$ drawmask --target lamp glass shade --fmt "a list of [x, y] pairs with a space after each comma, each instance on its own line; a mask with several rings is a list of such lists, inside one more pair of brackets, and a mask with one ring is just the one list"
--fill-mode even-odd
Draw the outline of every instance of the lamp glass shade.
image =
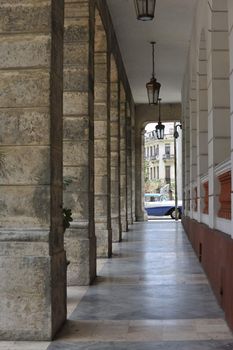
[[146, 85], [146, 86], [148, 97], [149, 104], [158, 104], [159, 95], [161, 84], [154, 78], [152, 78]]
[[157, 122], [159, 123], [156, 125], [156, 133], [157, 139], [164, 139], [164, 134], [165, 124], [164, 126], [161, 122]]
[[155, 10], [156, 0], [134, 0], [135, 4], [137, 19], [139, 20], [146, 21], [151, 20], [154, 18], [154, 14]]

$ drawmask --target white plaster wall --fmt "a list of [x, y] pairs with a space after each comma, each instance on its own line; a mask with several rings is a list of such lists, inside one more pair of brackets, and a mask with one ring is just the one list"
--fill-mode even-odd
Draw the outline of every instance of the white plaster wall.
[[[216, 220], [218, 205], [218, 194], [219, 188], [214, 171], [216, 165], [229, 157], [231, 151], [231, 157], [233, 161], [233, 141], [231, 136], [231, 146], [230, 143], [230, 135], [233, 135], [233, 29], [233, 0], [227, 0], [215, 1], [199, 0], [195, 17], [185, 75], [183, 80], [182, 97], [182, 117], [185, 124], [184, 149], [185, 164], [183, 168], [184, 175], [186, 198], [188, 197], [188, 191], [192, 195], [193, 182], [197, 182], [199, 197], [202, 191], [200, 178], [208, 161], [209, 200], [209, 213], [208, 218], [200, 212], [200, 206], [197, 214], [194, 215], [196, 220], [204, 222], [211, 227], [219, 229], [219, 221]], [[200, 59], [202, 52], [200, 52], [200, 41], [202, 30], [206, 39], [208, 101], [204, 101], [207, 95], [198, 93], [204, 83], [199, 80], [199, 69], [202, 70]], [[204, 156], [205, 150], [206, 134], [203, 132], [203, 137], [199, 137], [200, 126], [196, 121], [199, 111], [199, 107], [204, 105], [208, 102], [208, 155]], [[229, 223], [220, 225], [224, 232], [229, 230]], [[190, 210], [186, 209], [186, 215], [193, 217], [192, 208], [190, 204]], [[202, 154], [199, 165], [195, 158], [199, 159], [202, 152]], [[227, 4], [228, 3], [229, 11], [227, 14]], [[229, 29], [229, 39], [228, 36], [228, 27]], [[201, 114], [199, 122], [201, 123]]]

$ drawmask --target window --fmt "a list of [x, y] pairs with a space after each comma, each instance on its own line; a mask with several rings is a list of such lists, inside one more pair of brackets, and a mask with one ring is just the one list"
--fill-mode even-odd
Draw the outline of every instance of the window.
[[159, 155], [159, 146], [158, 143], [156, 149], [157, 147], [156, 151], [156, 154]]
[[165, 144], [165, 153], [166, 155], [170, 155], [170, 149], [171, 151], [170, 147], [170, 144]]
[[150, 179], [152, 179], [152, 178], [153, 172], [152, 174], [153, 168], [151, 166], [150, 171]]
[[159, 179], [159, 166], [157, 166], [157, 179]]
[[150, 154], [151, 158], [153, 154], [153, 149], [151, 145], [150, 147]]
[[156, 176], [156, 167], [153, 168], [154, 172], [153, 177], [155, 180]]
[[171, 180], [171, 167], [169, 166], [165, 166], [165, 180], [167, 184], [170, 184]]

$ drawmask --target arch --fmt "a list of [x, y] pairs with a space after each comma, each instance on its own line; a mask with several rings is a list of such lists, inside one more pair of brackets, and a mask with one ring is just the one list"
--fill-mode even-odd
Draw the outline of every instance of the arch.
[[[208, 122], [208, 169], [209, 185], [208, 189], [209, 203], [209, 227], [225, 230], [218, 219], [221, 204], [220, 200], [221, 194], [221, 185], [219, 181], [218, 165], [223, 163], [230, 159], [231, 151], [231, 145], [230, 132], [231, 128], [230, 121], [230, 91], [229, 74], [230, 70], [229, 65], [229, 48], [228, 25], [228, 14], [227, 1], [220, 2], [210, 1], [208, 16], [209, 16], [210, 30], [208, 38], [209, 42], [207, 55], [208, 59], [208, 72], [207, 76], [208, 80]], [[216, 22], [216, 16], [218, 19]]]
[[[158, 109], [144, 104], [136, 105], [135, 118], [135, 167], [137, 171], [135, 175], [135, 212], [137, 221], [144, 221], [146, 218], [146, 214], [144, 210], [144, 139], [145, 127], [147, 123], [154, 122], [158, 121]], [[181, 120], [181, 103], [172, 103], [168, 104], [164, 103], [161, 108], [162, 120], [164, 122], [172, 122]]]
[[198, 101], [197, 109], [198, 107], [197, 126], [197, 195], [198, 203], [199, 221], [202, 221], [201, 217], [204, 210], [204, 208], [206, 212], [205, 203], [205, 191], [204, 182], [206, 184], [205, 180], [202, 181], [203, 176], [207, 175], [208, 169], [208, 97], [207, 74], [207, 46], [205, 30], [204, 29], [201, 31], [200, 40], [198, 54]]

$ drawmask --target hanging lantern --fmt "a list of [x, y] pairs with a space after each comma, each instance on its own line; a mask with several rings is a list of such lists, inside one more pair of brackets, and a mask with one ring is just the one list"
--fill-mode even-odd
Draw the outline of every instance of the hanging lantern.
[[135, 0], [135, 4], [137, 19], [139, 20], [146, 21], [151, 20], [154, 18], [154, 14], [155, 10], [156, 0]]
[[164, 126], [161, 122], [160, 109], [160, 103], [161, 99], [158, 99], [159, 109], [159, 119], [158, 124], [157, 124], [155, 129], [156, 133], [157, 139], [162, 140], [160, 139], [164, 139], [165, 124]]
[[149, 104], [158, 104], [159, 95], [161, 84], [156, 80], [154, 70], [154, 48], [155, 42], [151, 42], [152, 46], [152, 77], [150, 81], [146, 84], [146, 86], [148, 97]]
[[146, 86], [148, 97], [149, 104], [158, 104], [159, 95], [161, 84], [153, 77], [146, 85]]
[[156, 131], [157, 139], [164, 139], [164, 132], [165, 126], [159, 121], [157, 125], [156, 126]]

